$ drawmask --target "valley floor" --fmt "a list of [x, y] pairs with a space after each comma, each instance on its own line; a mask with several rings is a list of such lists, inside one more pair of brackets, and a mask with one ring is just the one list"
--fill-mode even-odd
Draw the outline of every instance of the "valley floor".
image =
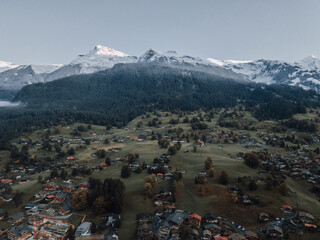
[[[182, 180], [176, 184], [176, 208], [196, 213], [202, 216], [209, 212], [228, 219], [241, 225], [250, 230], [254, 230], [263, 225], [258, 220], [259, 213], [266, 212], [274, 218], [287, 218], [280, 211], [281, 205], [287, 205], [295, 207], [295, 202], [291, 195], [284, 196], [277, 191], [266, 191], [264, 181], [257, 183], [258, 189], [250, 192], [247, 187], [238, 182], [239, 177], [259, 175], [259, 170], [247, 166], [242, 158], [237, 157], [237, 153], [256, 151], [261, 148], [235, 143], [231, 144], [220, 144], [208, 143], [194, 151], [194, 140], [190, 138], [190, 143], [183, 142], [181, 149], [169, 159], [172, 170], [179, 169], [185, 169]], [[105, 138], [112, 139], [118, 138], [124, 139], [129, 136], [148, 135], [152, 132], [166, 135], [170, 128], [181, 128], [186, 132], [191, 131], [190, 123], [169, 124], [169, 120], [178, 118], [178, 115], [169, 113], [161, 113], [161, 122], [160, 127], [149, 127], [147, 122], [156, 116], [139, 117], [128, 124], [127, 128], [108, 130], [108, 135], [104, 126], [94, 126], [88, 131], [81, 133], [81, 138], [96, 138], [96, 140], [87, 145], [85, 149], [80, 149], [78, 144], [71, 144], [63, 146], [64, 151], [73, 146], [75, 150], [74, 160], [70, 164], [85, 165], [92, 167], [99, 166], [106, 160], [91, 155], [99, 149], [104, 149], [113, 161], [117, 158], [126, 159], [127, 153], [134, 152], [139, 154], [138, 162], [152, 165], [154, 159], [167, 152], [167, 149], [161, 149], [157, 140], [146, 140], [140, 141], [127, 139], [122, 142], [112, 142], [108, 144], [103, 143]], [[135, 239], [137, 228], [136, 215], [142, 212], [148, 212], [153, 213], [155, 209], [152, 200], [143, 196], [144, 178], [149, 175], [145, 169], [142, 173], [132, 173], [129, 178], [121, 178], [125, 185], [124, 201], [119, 234], [119, 239]], [[293, 195], [297, 202], [299, 209], [310, 213], [317, 219], [320, 215], [320, 204], [317, 196], [309, 191], [312, 185], [305, 180], [296, 180], [288, 177], [284, 180], [289, 189], [293, 190]], [[22, 204], [16, 206], [12, 203], [6, 203], [2, 206], [8, 211], [9, 216], [21, 210], [23, 205], [34, 200], [33, 196], [43, 188], [43, 184], [37, 182], [39, 174], [44, 178], [50, 175], [50, 171], [30, 175], [31, 181], [23, 184], [13, 184], [11, 187], [14, 192], [20, 191], [24, 193]], [[250, 197], [258, 199], [265, 204], [246, 206], [234, 203], [234, 199], [228, 191], [228, 187], [239, 185], [244, 193]], [[259, 122], [246, 112], [245, 119], [258, 129], [257, 131], [249, 130], [240, 130], [240, 132], [247, 133], [253, 138], [260, 139], [257, 133], [264, 132], [273, 133], [270, 128], [279, 124], [272, 121]], [[121, 161], [115, 161], [113, 165], [105, 168], [100, 171], [93, 171], [91, 177], [103, 180], [107, 178], [120, 178], [122, 167], [128, 163]], [[200, 171], [204, 171], [204, 162], [210, 156], [213, 160], [213, 166], [216, 174], [215, 178], [208, 178], [208, 182], [203, 185], [196, 185], [194, 181]], [[68, 220], [76, 226], [86, 213], [86, 221], [98, 223], [101, 217], [88, 210], [73, 216]], [[239, 130], [227, 128], [216, 128], [219, 114], [218, 112], [211, 122], [207, 123], [213, 134], [223, 130], [239, 132]], [[69, 133], [81, 124], [76, 124], [72, 126], [60, 127], [59, 133], [55, 134], [53, 138], [60, 136], [67, 138], [73, 138]], [[38, 130], [29, 135], [20, 137], [34, 141], [41, 140], [46, 131]], [[41, 150], [39, 146], [35, 146], [29, 149], [29, 154], [40, 156], [44, 154], [55, 156], [54, 151], [49, 152]], [[223, 170], [227, 172], [230, 180], [228, 186], [219, 184], [219, 175]], [[10, 152], [0, 150], [1, 166], [5, 167], [6, 162], [9, 158]], [[289, 152], [277, 146], [268, 146], [268, 153], [279, 151], [283, 155]], [[160, 179], [156, 182], [156, 192], [167, 185], [166, 180]], [[80, 178], [72, 178], [72, 184], [76, 185], [88, 180], [88, 176]], [[303, 239], [320, 239], [319, 233], [305, 234]], [[121, 148], [121, 152], [113, 153], [107, 151], [113, 148]], [[13, 225], [2, 222], [0, 226], [7, 229]], [[305, 148], [313, 149], [320, 146], [318, 142]], [[189, 119], [196, 117], [199, 113], [188, 113]], [[141, 121], [142, 123], [141, 129], [137, 130], [136, 125]], [[66, 171], [71, 175], [72, 168], [65, 167]], [[23, 145], [18, 145], [20, 150]], [[319, 159], [319, 154], [315, 157]]]

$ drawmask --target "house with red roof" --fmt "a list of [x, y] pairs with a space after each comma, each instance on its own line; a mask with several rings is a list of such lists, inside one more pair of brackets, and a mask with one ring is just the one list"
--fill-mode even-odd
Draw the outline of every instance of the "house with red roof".
[[64, 192], [72, 192], [74, 190], [74, 186], [72, 185], [67, 185], [69, 186], [65, 186], [63, 189]]
[[54, 200], [58, 202], [63, 202], [65, 199], [66, 195], [63, 193], [58, 193], [55, 197], [55, 199]]
[[53, 182], [49, 182], [51, 183], [48, 183], [44, 185], [44, 189], [47, 190], [52, 191], [57, 189], [58, 187], [57, 183]]
[[282, 205], [282, 207], [280, 208], [282, 212], [282, 214], [287, 215], [292, 215], [293, 213], [293, 208], [288, 205]]
[[82, 182], [84, 183], [80, 183], [79, 186], [80, 189], [87, 189], [88, 187], [88, 182]]
[[12, 179], [2, 179], [1, 182], [3, 185], [7, 186], [12, 185]]
[[201, 221], [201, 216], [197, 214], [192, 214], [188, 216], [188, 222], [191, 223], [195, 224], [200, 225]]

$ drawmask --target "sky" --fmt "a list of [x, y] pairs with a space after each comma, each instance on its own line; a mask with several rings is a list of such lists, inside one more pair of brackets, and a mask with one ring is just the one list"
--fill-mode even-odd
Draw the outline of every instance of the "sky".
[[266, 59], [276, 59], [294, 62], [311, 55], [320, 56], [320, 0], [314, 0], [184, 0], [52, 0], [0, 0], [0, 60], [12, 62], [16, 64], [35, 64], [68, 63], [78, 55], [87, 53], [97, 45], [107, 46], [131, 55], [139, 56], [151, 47], [161, 52], [175, 50], [181, 53], [206, 58], [243, 60]]

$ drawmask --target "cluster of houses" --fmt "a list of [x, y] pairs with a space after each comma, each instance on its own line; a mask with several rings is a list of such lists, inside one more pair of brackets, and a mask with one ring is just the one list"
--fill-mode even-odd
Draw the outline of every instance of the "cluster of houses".
[[186, 238], [191, 239], [208, 240], [217, 239], [215, 240], [247, 239], [254, 240], [259, 238], [257, 233], [250, 231], [243, 231], [242, 228], [238, 230], [237, 225], [226, 220], [211, 213], [208, 213], [203, 217], [195, 213], [190, 212], [177, 209], [173, 209], [172, 211], [153, 214], [149, 213], [141, 213], [137, 215], [137, 221], [138, 225], [137, 230], [137, 240], [162, 240], [169, 239], [182, 240]]
[[319, 168], [320, 164], [320, 158], [314, 159], [310, 159], [308, 155], [308, 151], [304, 150], [297, 150], [299, 151], [292, 152], [288, 154], [281, 154], [277, 152], [272, 153], [270, 158], [261, 163], [261, 167], [260, 172], [264, 172], [266, 168], [267, 169], [274, 165], [275, 174], [284, 174], [291, 177], [295, 179], [305, 179], [309, 182], [316, 185], [320, 183], [320, 172]]
[[159, 157], [154, 159], [153, 163], [150, 167], [149, 165], [148, 172], [150, 174], [152, 173], [159, 174], [157, 173], [164, 174], [167, 169], [171, 169], [171, 167], [169, 165], [170, 159], [170, 155], [166, 153], [164, 153]]
[[29, 239], [29, 237], [37, 235], [44, 237], [48, 237], [48, 239], [64, 239], [71, 225], [66, 221], [72, 214], [73, 210], [70, 201], [73, 194], [82, 189], [87, 189], [88, 183], [85, 182], [80, 184], [76, 187], [72, 185], [61, 185], [55, 182], [49, 182], [51, 183], [46, 183], [41, 191], [35, 194], [33, 202], [29, 202], [25, 204], [23, 213], [22, 211], [6, 218], [7, 222], [14, 224], [15, 226], [8, 230], [7, 235], [9, 239]]
[[294, 220], [288, 219], [278, 219], [274, 222], [269, 222], [268, 214], [259, 214], [265, 224], [254, 231], [248, 230], [235, 223], [211, 213], [207, 213], [203, 217], [195, 213], [176, 209], [175, 208], [168, 211], [156, 212], [155, 214], [149, 213], [141, 213], [137, 215], [137, 240], [163, 240], [167, 239], [174, 240], [183, 239], [187, 237], [188, 239], [211, 240], [246, 240], [271, 239], [283, 239], [285, 235], [284, 232], [293, 232], [303, 234], [303, 231], [314, 232], [319, 232], [314, 217], [310, 214], [301, 211]]
[[[6, 210], [0, 209], [0, 217], [2, 221], [6, 221], [14, 226], [0, 233], [0, 237], [2, 236], [12, 240], [37, 239], [61, 240], [66, 239], [66, 236], [74, 235], [77, 238], [89, 237], [93, 235], [93, 224], [90, 222], [85, 222], [86, 215], [84, 215], [81, 223], [77, 228], [68, 222], [68, 219], [74, 214], [74, 210], [70, 202], [72, 197], [79, 192], [88, 189], [88, 183], [86, 182], [81, 183], [76, 186], [69, 184], [63, 184], [55, 182], [50, 182], [43, 185], [43, 189], [34, 195], [34, 201], [26, 203], [24, 206], [24, 211], [19, 212], [9, 216], [8, 215]], [[118, 229], [120, 226], [120, 214], [108, 214], [110, 215], [103, 216], [97, 227], [101, 231], [108, 229], [107, 233], [102, 235], [102, 239], [118, 240]]]

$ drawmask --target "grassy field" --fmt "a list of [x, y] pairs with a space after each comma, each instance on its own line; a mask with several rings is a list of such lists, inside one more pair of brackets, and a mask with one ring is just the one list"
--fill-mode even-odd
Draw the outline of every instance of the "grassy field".
[[[218, 177], [223, 169], [228, 173], [230, 180], [229, 186], [237, 184], [237, 177], [258, 175], [258, 170], [250, 168], [244, 164], [243, 160], [236, 159], [235, 155], [240, 152], [256, 151], [258, 149], [246, 149], [238, 144], [224, 144], [221, 149], [218, 144], [208, 144], [194, 152], [190, 144], [184, 143], [180, 151], [175, 155], [171, 157], [170, 164], [174, 168], [183, 168], [186, 172], [183, 176], [183, 180], [177, 184], [177, 208], [186, 210], [203, 215], [208, 212], [212, 212], [236, 222], [250, 229], [258, 228], [258, 213], [265, 212], [276, 217], [281, 217], [280, 206], [284, 204], [295, 206], [290, 196], [284, 197], [276, 191], [267, 191], [263, 182], [259, 183], [256, 191], [250, 192], [246, 187], [242, 187], [244, 192], [249, 196], [259, 198], [265, 206], [245, 206], [234, 204], [231, 196], [227, 191], [227, 187], [218, 183]], [[139, 174], [133, 173], [129, 179], [122, 179], [126, 186], [123, 212], [121, 216], [122, 220], [122, 226], [120, 230], [120, 239], [134, 239], [136, 228], [136, 215], [141, 212], [154, 212], [152, 200], [146, 200], [142, 194], [144, 179], [147, 174], [146, 170]], [[107, 153], [112, 160], [119, 157], [124, 158], [130, 151], [140, 154], [139, 162], [153, 163], [153, 159], [166, 152], [165, 148], [161, 149], [156, 141], [139, 142], [135, 141], [126, 141], [122, 143], [112, 143], [107, 145], [100, 141], [89, 145], [86, 149], [78, 149], [76, 145], [75, 163], [86, 164], [93, 167], [105, 161], [90, 155], [98, 149], [103, 149], [107, 150], [112, 147], [121, 147], [122, 151], [118, 153]], [[128, 124], [128, 129], [111, 129], [112, 134], [106, 135], [106, 127], [93, 125], [91, 130], [82, 133], [82, 137], [92, 137], [92, 132], [96, 133], [96, 137], [101, 139], [119, 136], [135, 136], [146, 133], [145, 130], [157, 133], [166, 133], [170, 126], [169, 119], [178, 118], [178, 115], [161, 113], [162, 117], [158, 118], [162, 121], [161, 128], [147, 127], [147, 122], [156, 116], [144, 117], [138, 117]], [[297, 181], [287, 178], [286, 183], [295, 193], [299, 208], [306, 210], [316, 216], [320, 216], [320, 205], [318, 199], [309, 192], [310, 184], [305, 181]], [[194, 180], [200, 170], [204, 170], [204, 163], [207, 157], [212, 157], [217, 177], [209, 180], [207, 185], [199, 187], [194, 184]], [[32, 182], [13, 186], [13, 190], [25, 192], [24, 202], [29, 201], [32, 196], [43, 187], [37, 181], [38, 175], [32, 175]], [[92, 177], [101, 179], [110, 178], [119, 178], [122, 166], [127, 164], [118, 160], [111, 166], [101, 171], [92, 173]], [[279, 123], [272, 121], [258, 121], [246, 113], [245, 118], [261, 131], [269, 129]], [[81, 124], [76, 124], [65, 127], [61, 127], [58, 136], [71, 137], [71, 131]], [[46, 131], [40, 130], [22, 138], [29, 138], [33, 140], [39, 140]], [[9, 151], [0, 151], [0, 164], [2, 168], [9, 157]], [[40, 156], [46, 152], [35, 147], [30, 150], [31, 154]], [[173, 127], [182, 127], [185, 132], [191, 129], [190, 124], [179, 123]], [[100, 217], [88, 212], [88, 220], [98, 222]], [[83, 216], [81, 214], [72, 216], [71, 221], [76, 224]], [[213, 128], [217, 124], [218, 113], [208, 125]], [[139, 121], [143, 122], [142, 130], [137, 133], [136, 126]], [[73, 179], [72, 184], [77, 184], [87, 180], [87, 177], [83, 179]], [[188, 114], [189, 119], [199, 114], [195, 112]], [[166, 183], [162, 180], [157, 182], [158, 188]], [[8, 213], [16, 212], [17, 210], [14, 206]], [[269, 152], [275, 151], [280, 149], [270, 147]], [[249, 132], [252, 136], [256, 137], [258, 132]], [[50, 173], [40, 173], [44, 177]], [[48, 154], [54, 156], [54, 151]], [[187, 148], [190, 152], [184, 153]], [[71, 169], [66, 170], [71, 174]], [[50, 131], [55, 132], [53, 127]]]

